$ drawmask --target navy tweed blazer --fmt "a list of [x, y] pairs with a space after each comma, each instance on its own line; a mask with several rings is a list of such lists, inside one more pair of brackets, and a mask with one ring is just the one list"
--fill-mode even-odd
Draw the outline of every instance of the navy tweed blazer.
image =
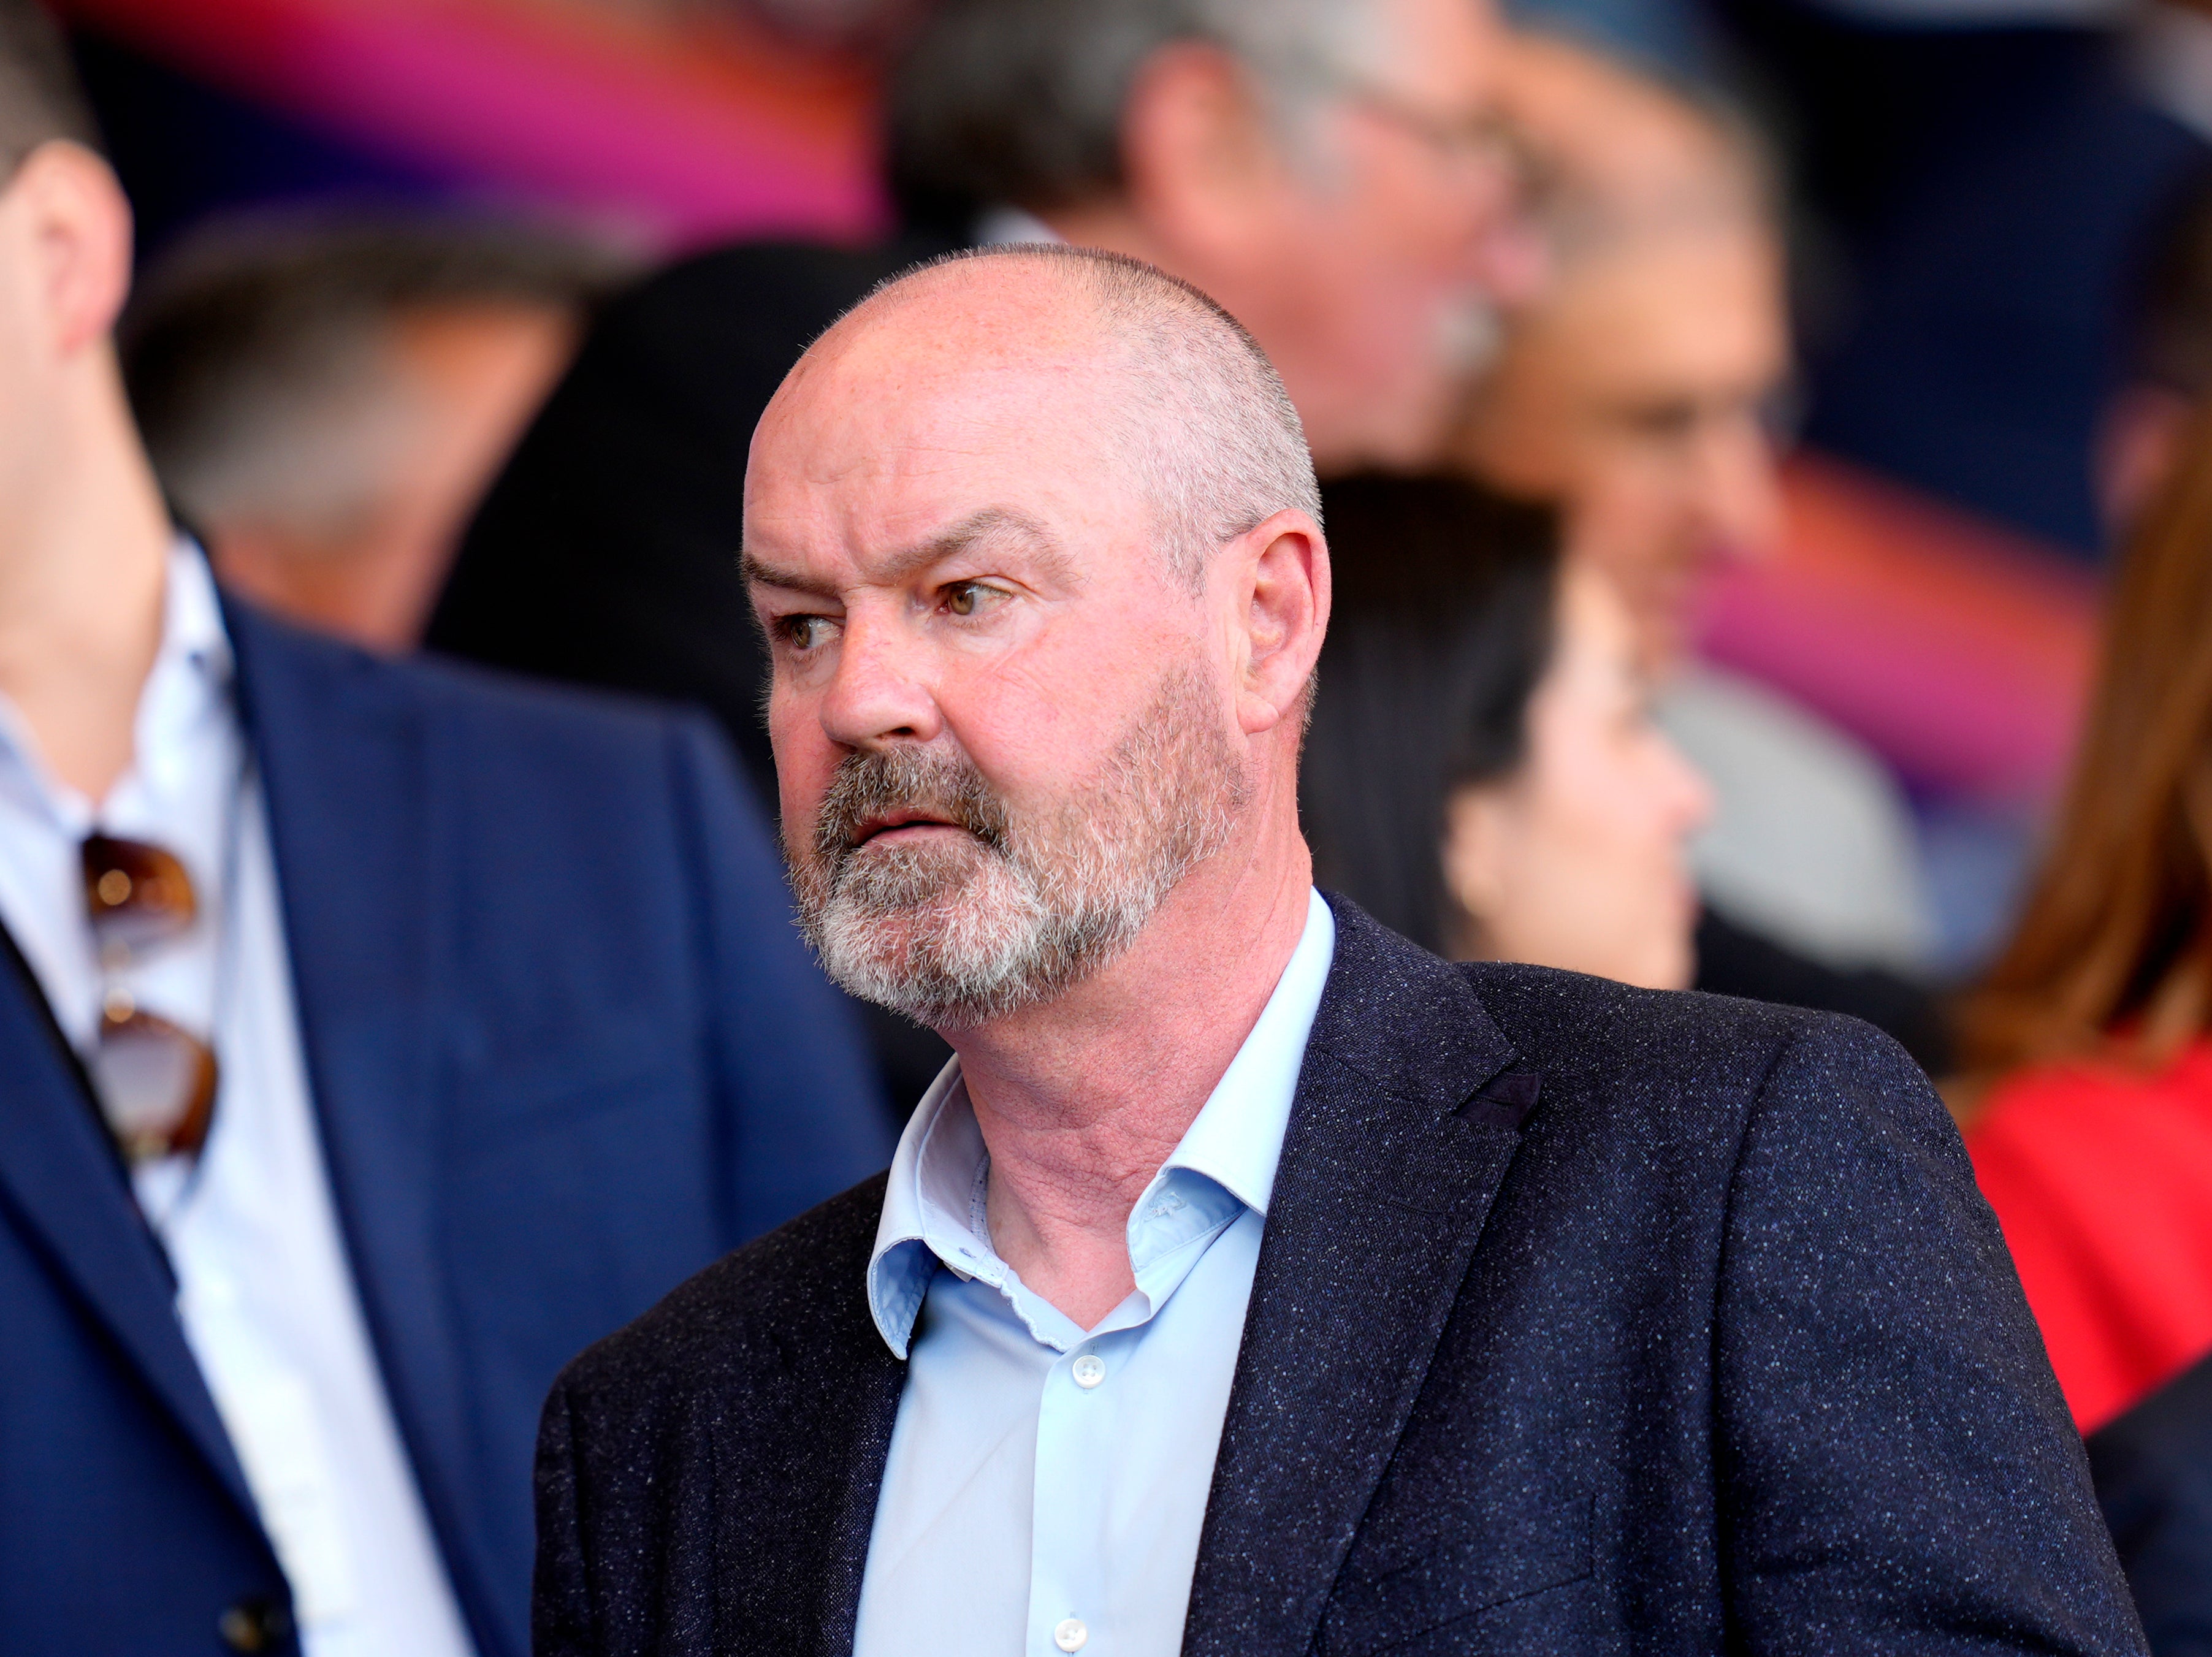
[[[2141, 1652], [2142, 1636], [2069, 1421], [2001, 1240], [1948, 1116], [1919, 1073], [1887, 1038], [1846, 1019], [1511, 966], [1445, 964], [1336, 899], [1339, 949], [1298, 1082], [1211, 1490], [1182, 1648], [1192, 1657], [1307, 1653]], [[569, 1366], [549, 1399], [539, 1446], [538, 1655], [847, 1653], [902, 1371], [870, 1323], [862, 1283], [882, 1196], [874, 1180], [724, 1259]]]

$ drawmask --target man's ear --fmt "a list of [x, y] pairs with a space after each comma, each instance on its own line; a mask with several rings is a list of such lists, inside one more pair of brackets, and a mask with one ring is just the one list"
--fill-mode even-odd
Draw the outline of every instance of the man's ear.
[[1457, 790], [1447, 803], [1445, 834], [1440, 853], [1445, 886], [1471, 935], [1458, 941], [1456, 947], [1481, 952], [1489, 920], [1499, 908], [1508, 879], [1503, 853], [1507, 835], [1506, 820], [1511, 810], [1507, 796], [1495, 786]]
[[1309, 514], [1294, 509], [1277, 513], [1225, 549], [1217, 565], [1233, 579], [1237, 635], [1232, 643], [1240, 667], [1237, 696], [1240, 725], [1249, 735], [1269, 730], [1286, 718], [1298, 719], [1325, 634], [1331, 604], [1331, 576], [1328, 550], [1321, 528]]
[[2104, 414], [2095, 455], [2094, 479], [2106, 526], [2116, 536], [2123, 536], [2137, 523], [2167, 480], [2174, 475], [2192, 430], [2203, 414], [2196, 402], [2163, 386], [2140, 385], [2124, 389], [2112, 399]]
[[1120, 132], [1125, 198], [1131, 211], [1160, 242], [1188, 255], [1231, 257], [1246, 246], [1273, 193], [1263, 186], [1281, 160], [1247, 72], [1228, 52], [1203, 42], [1179, 41], [1158, 48], [1139, 65], [1123, 106]]
[[89, 149], [64, 139], [42, 143], [24, 160], [9, 187], [26, 209], [53, 346], [64, 357], [106, 342], [130, 292], [132, 240], [131, 211], [119, 183], [106, 161]]

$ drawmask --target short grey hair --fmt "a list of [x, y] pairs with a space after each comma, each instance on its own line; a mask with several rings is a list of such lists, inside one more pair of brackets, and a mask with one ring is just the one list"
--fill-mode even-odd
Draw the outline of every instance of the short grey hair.
[[1279, 128], [1294, 134], [1317, 104], [1350, 79], [1371, 73], [1387, 33], [1376, 0], [944, 0], [923, 26], [893, 73], [889, 94], [889, 164], [894, 191], [915, 218], [952, 227], [993, 204], [1044, 211], [1109, 194], [1122, 184], [1121, 112], [1140, 65], [1158, 49], [1179, 40], [1212, 44], [1247, 67]]
[[212, 224], [163, 258], [140, 288], [118, 334], [125, 382], [145, 442], [164, 488], [181, 512], [211, 526], [240, 513], [307, 531], [338, 525], [370, 504], [413, 416], [390, 353], [395, 324], [428, 311], [479, 308], [583, 312], [629, 273], [629, 259], [600, 246], [532, 226], [380, 214], [366, 215], [255, 217]]
[[41, 0], [0, 0], [0, 182], [11, 176], [33, 150], [52, 140], [70, 140], [97, 152], [102, 149], [97, 126], [70, 57], [62, 28]]
[[962, 250], [920, 264], [879, 284], [856, 312], [911, 283], [975, 261], [1019, 261], [1050, 266], [1091, 307], [1103, 334], [1116, 349], [1126, 387], [1105, 412], [1104, 433], [1132, 465], [1154, 506], [1153, 543], [1170, 572], [1194, 590], [1202, 590], [1213, 552], [1282, 511], [1297, 510], [1321, 524], [1321, 493], [1298, 414], [1272, 363], [1243, 326], [1200, 289], [1139, 260], [1109, 252], [1054, 244], [1019, 243]]

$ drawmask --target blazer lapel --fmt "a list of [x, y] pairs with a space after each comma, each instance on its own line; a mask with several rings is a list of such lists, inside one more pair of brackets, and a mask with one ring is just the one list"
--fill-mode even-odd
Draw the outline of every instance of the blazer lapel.
[[270, 823], [305, 1059], [325, 1162], [349, 1262], [389, 1398], [465, 1606], [486, 1604], [470, 1502], [454, 1485], [468, 1477], [466, 1382], [443, 1308], [437, 1245], [439, 1095], [430, 1035], [442, 998], [433, 901], [442, 845], [432, 806], [430, 740], [416, 703], [377, 665], [325, 642], [310, 641], [233, 602], [225, 607]]
[[1307, 1652], [1355, 1530], [1406, 1423], [1536, 1089], [1461, 973], [1383, 929], [1345, 900], [1329, 897], [1339, 926], [1335, 958], [1307, 1050], [1268, 1213], [1197, 1560], [1182, 1650], [1191, 1657]]
[[871, 1321], [836, 1389], [823, 1388], [818, 1397], [835, 1406], [821, 1418], [810, 1454], [823, 1475], [828, 1522], [811, 1533], [820, 1538], [819, 1567], [794, 1571], [794, 1581], [819, 1586], [817, 1613], [799, 1618], [799, 1627], [811, 1624], [817, 1633], [805, 1648], [816, 1657], [848, 1657], [853, 1650], [867, 1555], [907, 1368], [891, 1355]]
[[112, 1150], [95, 1121], [86, 1084], [12, 940], [0, 934], [0, 1076], [7, 1078], [5, 1100], [0, 1102], [0, 1196], [38, 1235], [59, 1271], [195, 1445], [224, 1487], [250, 1515], [256, 1512], [243, 1472], [175, 1316], [173, 1283], [166, 1260], [136, 1207]]

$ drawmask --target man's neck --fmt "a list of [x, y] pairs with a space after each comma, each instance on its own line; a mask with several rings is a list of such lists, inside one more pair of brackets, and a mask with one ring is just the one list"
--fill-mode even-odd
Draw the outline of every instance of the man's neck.
[[994, 1247], [1031, 1288], [1087, 1329], [1133, 1288], [1125, 1235], [1129, 1211], [1199, 1113], [1260, 1017], [1297, 945], [1307, 920], [1312, 870], [1293, 816], [1285, 816], [1261, 845], [1233, 843], [1183, 879], [1127, 951], [1109, 968], [1050, 1003], [952, 1038], [970, 1102], [992, 1158], [988, 1210]]
[[167, 557], [173, 532], [117, 385], [89, 374], [88, 383], [73, 382], [52, 414], [40, 463], [11, 467], [21, 486], [0, 512], [0, 688], [26, 723], [46, 766], [64, 782], [98, 803], [131, 763], [137, 706], [161, 637]]

